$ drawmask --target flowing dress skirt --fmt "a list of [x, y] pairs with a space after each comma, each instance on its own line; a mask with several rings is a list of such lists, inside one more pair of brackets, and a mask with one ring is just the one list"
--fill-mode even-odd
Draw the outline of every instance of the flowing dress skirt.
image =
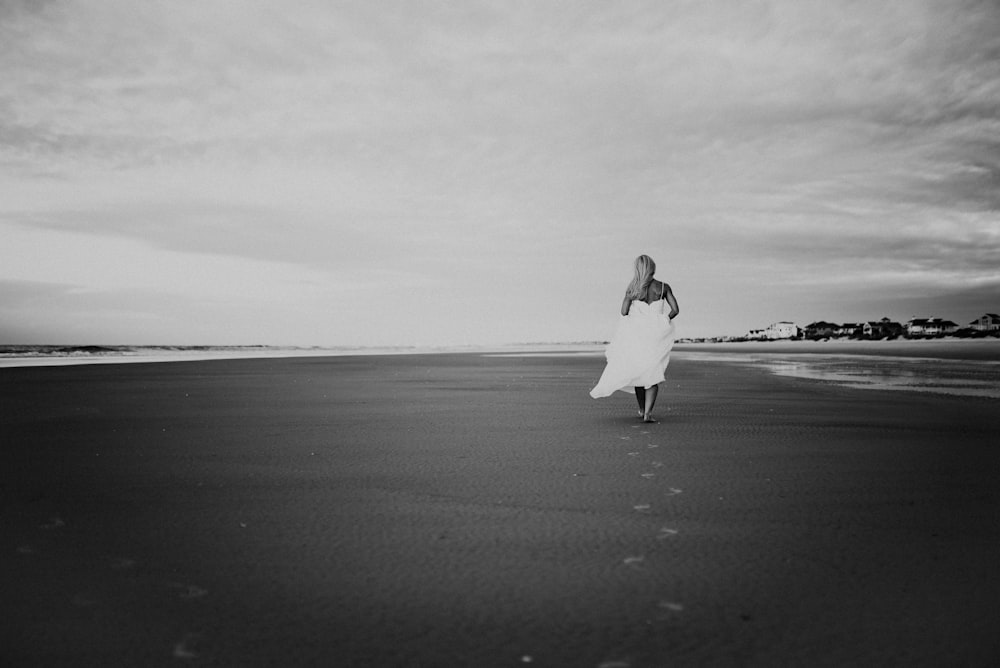
[[675, 327], [665, 312], [666, 304], [664, 299], [650, 304], [640, 301], [632, 301], [628, 316], [622, 316], [611, 340], [606, 349], [607, 364], [599, 381], [589, 394], [594, 398], [608, 397], [618, 390], [631, 393], [635, 387], [651, 387], [665, 379], [665, 373], [675, 336]]

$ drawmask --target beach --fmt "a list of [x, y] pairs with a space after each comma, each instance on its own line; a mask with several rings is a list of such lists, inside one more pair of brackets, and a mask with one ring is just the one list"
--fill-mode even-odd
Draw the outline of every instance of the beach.
[[780, 375], [762, 365], [703, 357], [721, 349], [679, 346], [654, 411], [660, 423], [643, 425], [626, 393], [596, 402], [587, 395], [604, 366], [599, 354], [486, 355], [481, 353], [212, 360], [0, 369], [0, 464], [2, 471], [4, 661], [17, 666], [199, 665], [214, 666], [588, 666], [607, 668], [686, 666], [993, 665], [1000, 653], [994, 625], [998, 606], [1000, 400], [983, 397], [851, 387], [821, 379]]

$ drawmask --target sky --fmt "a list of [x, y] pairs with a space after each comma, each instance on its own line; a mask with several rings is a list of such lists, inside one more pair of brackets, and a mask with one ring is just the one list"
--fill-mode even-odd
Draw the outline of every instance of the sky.
[[963, 324], [1000, 308], [1000, 4], [994, 0], [778, 1], [255, 2], [207, 0], [0, 0], [0, 344], [465, 345], [606, 340], [611, 336], [636, 255], [649, 254], [680, 302], [679, 336], [739, 335], [784, 319], [799, 323], [938, 316]]

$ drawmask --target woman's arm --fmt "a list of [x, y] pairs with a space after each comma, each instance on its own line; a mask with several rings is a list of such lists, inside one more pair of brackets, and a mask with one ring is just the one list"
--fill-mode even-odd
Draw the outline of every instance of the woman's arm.
[[672, 321], [679, 313], [679, 307], [676, 299], [669, 285], [664, 284], [666, 291], [665, 297], [671, 309], [668, 316]]

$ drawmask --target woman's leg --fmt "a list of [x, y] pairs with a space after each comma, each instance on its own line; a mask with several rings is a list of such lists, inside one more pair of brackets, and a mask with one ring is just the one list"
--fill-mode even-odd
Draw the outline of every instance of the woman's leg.
[[658, 393], [658, 385], [654, 385], [649, 388], [645, 388], [644, 419], [645, 422], [653, 422], [651, 415]]
[[646, 392], [645, 388], [637, 385], [634, 389], [639, 409], [639, 413], [640, 417], [644, 416], [645, 408], [646, 396]]

